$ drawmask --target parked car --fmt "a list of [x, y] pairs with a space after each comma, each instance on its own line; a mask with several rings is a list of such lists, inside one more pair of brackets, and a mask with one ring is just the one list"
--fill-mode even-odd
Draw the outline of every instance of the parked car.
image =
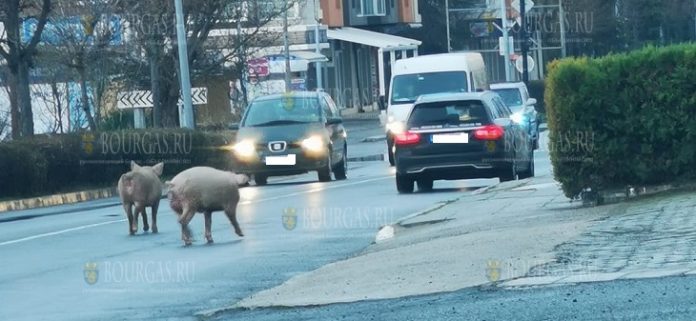
[[426, 95], [419, 97], [407, 119], [405, 131], [395, 135], [396, 186], [399, 193], [412, 193], [416, 182], [419, 190], [432, 190], [434, 180], [449, 180], [498, 177], [502, 181], [507, 181], [534, 176], [534, 163], [532, 142], [526, 130], [519, 124], [510, 119], [512, 113], [499, 96], [493, 92], [488, 91], [480, 93], [445, 94]]
[[265, 185], [269, 176], [291, 175], [317, 171], [319, 181], [330, 181], [332, 172], [336, 180], [347, 179], [347, 132], [343, 125], [341, 116], [334, 102], [328, 94], [321, 92], [293, 92], [286, 94], [279, 94], [260, 97], [252, 101], [245, 111], [232, 149], [234, 162], [239, 173], [253, 176], [256, 185]]
[[472, 52], [461, 52], [444, 54], [427, 55], [397, 60], [392, 69], [391, 83], [387, 105], [387, 123], [385, 128], [389, 162], [394, 166], [393, 151], [393, 142], [394, 134], [400, 132], [412, 107], [418, 96], [426, 94], [474, 92], [489, 89], [487, 75], [483, 58], [480, 53]]
[[528, 90], [524, 82], [518, 82], [516, 83], [506, 83], [490, 84], [491, 89], [500, 95], [503, 100], [513, 113], [511, 117], [512, 120], [523, 125], [527, 130], [529, 134], [534, 140], [534, 148], [538, 150], [539, 132], [539, 117], [535, 107], [537, 100], [534, 98], [530, 98]]

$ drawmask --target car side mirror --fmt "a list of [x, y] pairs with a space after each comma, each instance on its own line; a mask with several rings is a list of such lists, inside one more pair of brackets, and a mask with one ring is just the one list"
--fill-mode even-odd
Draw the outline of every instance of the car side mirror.
[[239, 130], [240, 126], [240, 124], [238, 123], [232, 123], [231, 125], [230, 123], [229, 129], [232, 130]]
[[378, 108], [381, 110], [385, 110], [386, 108], [386, 97], [384, 96], [379, 96], [378, 101]]
[[494, 120], [494, 124], [499, 126], [504, 127], [510, 126], [513, 122], [512, 119], [508, 118], [498, 118]]
[[334, 125], [341, 124], [343, 122], [341, 118], [339, 117], [331, 117], [333, 118], [328, 118], [326, 122], [327, 125]]
[[537, 99], [533, 98], [529, 98], [527, 101], [527, 105], [536, 105], [537, 103]]

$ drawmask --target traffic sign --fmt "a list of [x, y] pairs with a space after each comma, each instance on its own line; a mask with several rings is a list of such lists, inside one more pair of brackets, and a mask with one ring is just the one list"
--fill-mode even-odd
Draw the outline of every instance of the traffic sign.
[[[136, 91], [119, 92], [117, 96], [117, 107], [120, 109], [147, 108], [153, 107], [154, 103], [151, 91], [135, 90]], [[195, 105], [207, 104], [207, 87], [197, 87], [191, 89], [192, 103]], [[180, 96], [178, 103], [183, 105], [183, 100]]]
[[[521, 5], [520, 0], [515, 0], [511, 3], [511, 7], [519, 14], [521, 10], [520, 5]], [[532, 9], [535, 4], [532, 0], [525, 0], [525, 13], [527, 13]]]

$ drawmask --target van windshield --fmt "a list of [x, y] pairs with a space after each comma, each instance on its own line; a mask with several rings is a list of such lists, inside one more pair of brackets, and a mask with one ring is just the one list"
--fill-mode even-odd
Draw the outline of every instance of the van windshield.
[[392, 85], [392, 89], [391, 104], [404, 104], [413, 103], [421, 95], [443, 93], [459, 93], [468, 91], [467, 74], [465, 71], [449, 71], [447, 72], [439, 72], [399, 75], [394, 77]]

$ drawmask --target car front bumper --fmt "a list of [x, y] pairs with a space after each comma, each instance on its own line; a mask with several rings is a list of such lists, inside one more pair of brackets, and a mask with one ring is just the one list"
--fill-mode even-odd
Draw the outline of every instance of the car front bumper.
[[[306, 173], [327, 167], [328, 159], [327, 153], [313, 153], [307, 152], [299, 148], [293, 148], [280, 153], [273, 153], [265, 151], [261, 152], [257, 152], [256, 156], [244, 158], [233, 155], [233, 159], [234, 167], [238, 173], [250, 175], [280, 176]], [[266, 164], [266, 157], [283, 157], [291, 154], [295, 155], [295, 164], [291, 165], [270, 165]]]

